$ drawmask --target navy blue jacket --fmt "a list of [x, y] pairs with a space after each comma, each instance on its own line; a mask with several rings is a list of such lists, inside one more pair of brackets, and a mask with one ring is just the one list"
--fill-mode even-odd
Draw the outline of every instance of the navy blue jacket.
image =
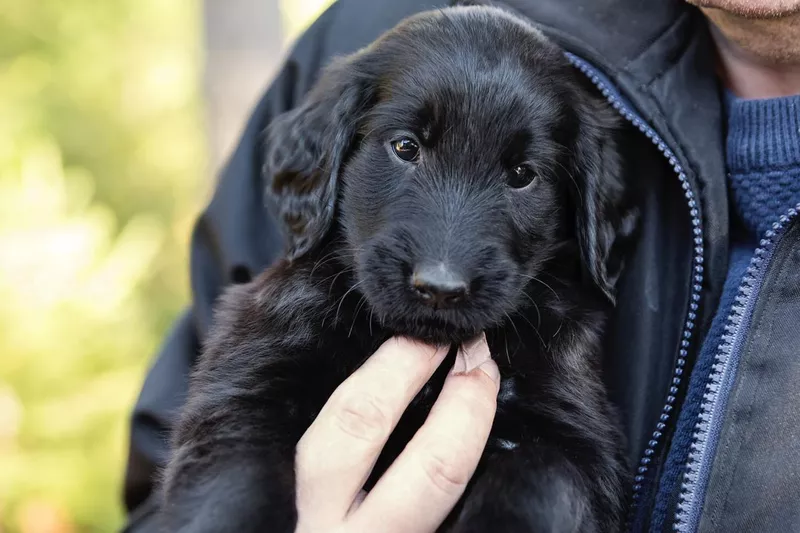
[[[795, 213], [788, 213], [758, 251], [733, 322], [731, 349], [722, 352], [703, 403], [681, 490], [666, 501], [654, 502], [661, 461], [667, 451], [695, 356], [716, 309], [727, 270], [729, 227], [724, 161], [723, 113], [708, 27], [700, 12], [679, 0], [648, 2], [637, 0], [509, 0], [498, 2], [533, 20], [568, 53], [575, 66], [592, 79], [614, 107], [643, 133], [629, 163], [646, 184], [641, 237], [618, 288], [618, 307], [606, 334], [605, 375], [612, 397], [622, 412], [634, 476], [630, 527], [637, 531], [649, 531], [651, 513], [656, 504], [667, 509], [666, 529], [709, 532], [800, 531], [800, 299], [800, 227], [794, 223]], [[165, 462], [170, 425], [186, 394], [187, 378], [211, 322], [213, 304], [225, 285], [245, 281], [275, 260], [283, 247], [277, 228], [262, 202], [263, 129], [273, 117], [297, 105], [331, 57], [354, 52], [412, 13], [449, 3], [441, 0], [339, 0], [304, 34], [254, 111], [237, 148], [221, 175], [214, 197], [195, 225], [191, 246], [192, 304], [174, 327], [150, 370], [133, 415], [125, 494], [129, 532], [153, 531], [152, 518], [157, 502], [153, 494], [155, 476]]]

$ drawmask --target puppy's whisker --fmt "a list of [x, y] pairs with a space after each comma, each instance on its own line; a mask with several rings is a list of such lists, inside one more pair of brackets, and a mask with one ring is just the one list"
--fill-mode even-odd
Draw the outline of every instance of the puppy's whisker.
[[374, 312], [374, 308], [370, 307], [369, 325], [369, 329], [370, 337], [373, 337], [373, 332], [372, 328]]
[[527, 294], [527, 292], [523, 290], [522, 293], [533, 305], [536, 311], [537, 315], [537, 320], [538, 327], [541, 327], [542, 320], [542, 316], [538, 305], [535, 301], [531, 296]]
[[313, 276], [313, 274], [318, 267], [328, 263], [329, 262], [336, 259], [338, 255], [342, 255], [345, 253], [356, 253], [361, 251], [361, 247], [344, 247], [342, 246], [326, 254], [316, 261], [309, 275], [309, 276]]
[[559, 326], [556, 331], [553, 335], [552, 338], [556, 338], [559, 334], [564, 324], [564, 321], [562, 320], [559, 325]]
[[[555, 163], [559, 165], [573, 182], [579, 195], [580, 201], [583, 206], [583, 199], [581, 189], [578, 185], [571, 170], [564, 166], [564, 165], [559, 159], [555, 159]], [[579, 159], [575, 152], [568, 147], [560, 143], [558, 146], [562, 153], [566, 154], [566, 155], [570, 160], [575, 161]]]
[[504, 333], [503, 336], [505, 348], [507, 359], [509, 366], [511, 365], [511, 357], [509, 352], [508, 341], [508, 336]]
[[342, 256], [347, 253], [357, 253], [361, 251], [361, 247], [351, 247], [339, 246], [337, 245], [336, 249], [332, 250], [315, 261], [314, 265], [310, 273], [312, 275], [318, 267], [328, 263], [328, 262]]
[[[354, 267], [347, 267], [333, 275], [327, 277], [320, 281], [316, 286], [320, 288], [324, 285], [326, 280], [333, 278], [328, 289], [328, 296], [330, 296], [337, 278], [343, 274], [354, 271]], [[324, 325], [327, 318], [333, 307], [330, 307], [323, 317], [321, 325], [321, 329], [324, 329]]]
[[521, 277], [533, 281], [535, 281], [541, 284], [551, 291], [557, 300], [560, 301], [560, 298], [557, 292], [548, 284], [537, 277], [532, 275], [522, 274], [521, 273]]
[[338, 319], [342, 304], [348, 295], [355, 290], [358, 286], [362, 284], [365, 280], [361, 280], [363, 281], [358, 282], [345, 292], [343, 296], [342, 296], [338, 305], [336, 314], [334, 320], [334, 324], [338, 324]]
[[327, 254], [318, 260], [316, 261], [309, 274], [309, 278], [313, 277], [315, 270], [319, 267], [332, 261], [336, 259], [334, 256], [339, 252], [337, 251], [332, 251]]
[[524, 344], [524, 342], [513, 320], [510, 315], [506, 312], [504, 312], [505, 315], [508, 320], [508, 321], [515, 331], [520, 343]]
[[520, 314], [517, 315], [524, 320], [534, 331], [539, 339], [541, 343], [543, 348], [547, 348], [547, 345], [544, 340], [538, 328], [531, 323], [524, 315]]
[[[336, 282], [336, 278], [348, 272], [344, 270], [330, 276], [324, 280], [319, 282], [314, 286], [320, 289], [327, 287], [328, 296], [331, 296], [331, 292], [332, 292]], [[332, 281], [329, 284], [325, 282], [329, 279]]]
[[350, 266], [343, 269], [335, 274], [332, 275], [325, 278], [317, 284], [321, 287], [329, 279], [333, 278], [330, 284], [328, 294], [330, 297], [330, 293], [334, 286], [337, 278], [343, 274], [355, 271], [354, 267]]
[[352, 323], [347, 337], [350, 338], [352, 334], [358, 315], [361, 309], [366, 302], [367, 301], [366, 296], [362, 295], [356, 307], [354, 314]]

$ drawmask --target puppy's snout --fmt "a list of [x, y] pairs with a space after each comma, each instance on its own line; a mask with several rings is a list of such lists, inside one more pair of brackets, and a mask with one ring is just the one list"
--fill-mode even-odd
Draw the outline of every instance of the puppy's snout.
[[469, 284], [465, 277], [443, 263], [427, 264], [419, 265], [414, 271], [411, 277], [411, 290], [422, 303], [436, 308], [451, 307], [462, 303], [469, 296]]

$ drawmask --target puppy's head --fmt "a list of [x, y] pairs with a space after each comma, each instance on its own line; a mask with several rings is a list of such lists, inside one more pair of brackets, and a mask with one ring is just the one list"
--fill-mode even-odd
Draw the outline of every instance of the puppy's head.
[[266, 169], [269, 194], [287, 230], [290, 260], [309, 253], [333, 232], [343, 239], [344, 258], [355, 271], [355, 283], [379, 319], [396, 332], [438, 342], [457, 342], [498, 324], [531, 300], [524, 290], [560, 252], [571, 249], [585, 276], [582, 282], [611, 298], [620, 263], [610, 258], [615, 239], [631, 225], [621, 209], [624, 193], [614, 138], [618, 124], [613, 114], [591, 94], [559, 50], [530, 25], [503, 11], [485, 7], [460, 7], [422, 14], [408, 19], [369, 47], [332, 65], [299, 108], [278, 118], [270, 128]]

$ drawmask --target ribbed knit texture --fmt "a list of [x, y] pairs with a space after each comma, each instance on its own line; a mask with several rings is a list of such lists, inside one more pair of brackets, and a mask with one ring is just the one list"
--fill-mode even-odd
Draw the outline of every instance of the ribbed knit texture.
[[727, 159], [730, 189], [737, 214], [749, 230], [760, 237], [783, 214], [798, 203], [800, 196], [800, 96], [763, 100], [743, 100], [728, 95], [726, 99], [728, 114], [729, 131], [727, 139]]
[[781, 216], [800, 202], [800, 96], [765, 100], [748, 100], [738, 99], [728, 94], [725, 101], [728, 114], [727, 150], [726, 159], [728, 174], [729, 195], [731, 199], [731, 249], [728, 274], [716, 314], [691, 373], [686, 399], [680, 412], [668, 455], [663, 468], [651, 521], [650, 532], [659, 532], [671, 530], [695, 427], [699, 414], [707, 381], [717, 354], [726, 322], [741, 283], [759, 239]]

